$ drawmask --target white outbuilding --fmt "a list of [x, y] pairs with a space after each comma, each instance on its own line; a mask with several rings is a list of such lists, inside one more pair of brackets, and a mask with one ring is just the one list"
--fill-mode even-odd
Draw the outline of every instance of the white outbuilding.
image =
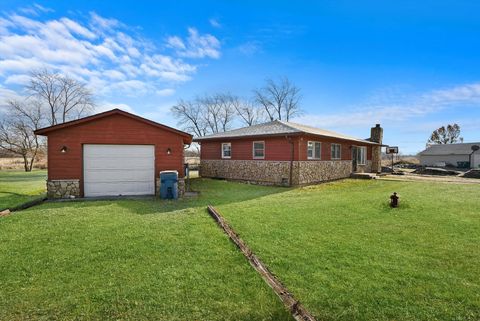
[[444, 144], [430, 145], [423, 151], [418, 154], [421, 166], [438, 166], [442, 167], [447, 166], [452, 166], [460, 168], [480, 168], [480, 141], [475, 143]]

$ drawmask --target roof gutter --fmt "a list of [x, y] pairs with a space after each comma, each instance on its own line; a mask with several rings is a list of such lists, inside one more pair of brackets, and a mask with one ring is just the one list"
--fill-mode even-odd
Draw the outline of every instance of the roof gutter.
[[220, 141], [229, 140], [240, 139], [253, 138], [274, 137], [280, 137], [297, 136], [304, 134], [305, 133], [299, 132], [297, 133], [288, 133], [288, 136], [284, 133], [270, 134], [263, 134], [238, 136], [234, 136], [212, 137], [197, 137], [193, 139], [193, 142], [197, 142], [198, 143], [204, 141]]
[[240, 139], [260, 138], [267, 137], [290, 137], [306, 135], [325, 138], [330, 139], [337, 139], [342, 141], [351, 142], [355, 142], [359, 144], [363, 144], [383, 146], [389, 146], [374, 142], [357, 139], [352, 139], [330, 136], [314, 134], [302, 132], [298, 132], [294, 133], [290, 133], [286, 134], [287, 133], [273, 134], [259, 134], [255, 135], [235, 136], [213, 137], [198, 137], [193, 139], [193, 142], [199, 143], [205, 141], [220, 141]]

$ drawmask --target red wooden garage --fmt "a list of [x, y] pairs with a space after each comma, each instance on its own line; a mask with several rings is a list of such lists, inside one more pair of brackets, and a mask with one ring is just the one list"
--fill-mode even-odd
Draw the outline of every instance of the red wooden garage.
[[48, 136], [48, 174], [47, 189], [49, 198], [58, 198], [133, 195], [152, 195], [158, 193], [158, 182], [159, 172], [165, 170], [176, 170], [179, 174], [179, 187], [181, 191], [184, 174], [183, 164], [184, 156], [184, 146], [190, 144], [193, 137], [189, 134], [118, 109], [115, 109], [84, 118], [37, 130], [34, 134]]

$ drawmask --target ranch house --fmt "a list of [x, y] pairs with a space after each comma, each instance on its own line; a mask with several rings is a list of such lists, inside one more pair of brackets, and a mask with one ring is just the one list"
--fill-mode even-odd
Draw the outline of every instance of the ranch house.
[[276, 120], [269, 122], [193, 139], [201, 145], [200, 176], [205, 177], [210, 177], [244, 181], [255, 183], [271, 185], [298, 185], [309, 184], [349, 177], [352, 173], [361, 172], [381, 172], [381, 151], [383, 131], [379, 124], [372, 128], [370, 139], [361, 139], [321, 129], [284, 121]]

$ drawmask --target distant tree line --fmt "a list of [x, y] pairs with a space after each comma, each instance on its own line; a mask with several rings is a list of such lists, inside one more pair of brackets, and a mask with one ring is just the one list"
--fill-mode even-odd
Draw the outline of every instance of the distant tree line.
[[44, 138], [34, 135], [34, 131], [40, 128], [59, 124], [71, 120], [80, 118], [91, 113], [94, 109], [94, 100], [91, 91], [82, 83], [68, 76], [44, 69], [32, 72], [30, 82], [25, 88], [28, 95], [22, 98], [6, 101], [6, 111], [0, 122], [0, 149], [23, 159], [25, 171], [31, 171], [38, 152], [45, 144]]
[[234, 125], [239, 124], [246, 126], [250, 126], [267, 121], [280, 120], [288, 121], [293, 117], [301, 114], [300, 99], [301, 101], [300, 89], [284, 77], [276, 80], [271, 79], [267, 79], [264, 86], [253, 90], [253, 95], [247, 99], [241, 98], [230, 93], [216, 93], [199, 96], [191, 100], [180, 99], [170, 110], [178, 120], [178, 126], [184, 130], [194, 135], [199, 137], [232, 129]]

